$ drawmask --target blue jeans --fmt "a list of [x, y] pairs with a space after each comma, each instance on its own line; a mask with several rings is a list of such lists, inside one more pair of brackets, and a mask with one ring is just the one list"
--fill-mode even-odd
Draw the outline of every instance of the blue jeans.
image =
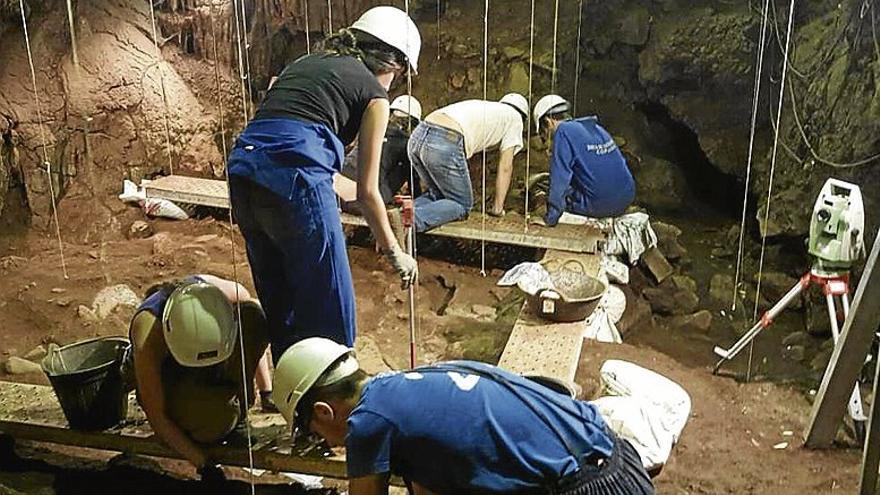
[[428, 190], [414, 201], [414, 223], [418, 232], [423, 232], [446, 223], [466, 218], [473, 205], [473, 194], [467, 159], [465, 154], [463, 137], [457, 132], [422, 121], [411, 134], [408, 146], [408, 155], [423, 185]]
[[[244, 177], [232, 176], [230, 182], [233, 213], [244, 238], [256, 290], [267, 318], [272, 352], [276, 363], [286, 349], [294, 343], [307, 337], [320, 336], [353, 347], [355, 336], [355, 297], [347, 252], [331, 178], [310, 185], [300, 175], [294, 178], [290, 198], [280, 196]], [[247, 160], [248, 150], [236, 147], [229, 159]]]

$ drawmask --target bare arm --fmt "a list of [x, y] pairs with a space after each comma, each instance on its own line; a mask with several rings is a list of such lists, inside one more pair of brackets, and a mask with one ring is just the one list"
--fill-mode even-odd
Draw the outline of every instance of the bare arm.
[[510, 185], [513, 167], [513, 161], [515, 148], [511, 147], [501, 151], [498, 166], [496, 178], [496, 188], [493, 208], [493, 212], [500, 213], [504, 210], [505, 201]]
[[198, 469], [205, 465], [207, 459], [202, 449], [194, 442], [167, 416], [164, 391], [161, 379], [161, 366], [167, 355], [162, 338], [161, 332], [149, 331], [153, 326], [160, 323], [150, 312], [142, 311], [135, 318], [132, 324], [132, 335], [146, 335], [144, 341], [135, 345], [134, 367], [140, 401], [150, 425], [158, 438], [190, 462]]
[[388, 473], [381, 474], [352, 479], [349, 482], [349, 495], [388, 495]]
[[359, 132], [358, 161], [357, 199], [361, 205], [363, 214], [375, 238], [380, 249], [384, 251], [390, 250], [398, 245], [388, 219], [384, 203], [379, 190], [379, 177], [381, 153], [389, 115], [389, 102], [381, 97], [370, 102], [364, 114]]
[[242, 284], [212, 275], [204, 274], [197, 275], [206, 282], [219, 288], [231, 303], [234, 303], [239, 300], [243, 303], [249, 301], [256, 301]]

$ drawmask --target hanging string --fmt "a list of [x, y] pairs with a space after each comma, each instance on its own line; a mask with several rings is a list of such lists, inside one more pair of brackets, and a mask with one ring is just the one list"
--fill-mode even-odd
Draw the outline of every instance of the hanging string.
[[581, 44], [582, 28], [583, 12], [583, 0], [579, 0], [578, 13], [577, 33], [576, 56], [575, 70], [573, 94], [573, 114], [577, 116], [578, 97], [579, 87]]
[[[795, 0], [791, 0], [785, 46], [776, 118], [774, 141], [771, 159], [771, 164], [764, 218], [763, 226], [766, 230], [769, 220], [773, 183], [779, 140], [781, 115], [785, 92], [785, 84], [788, 65], [789, 51], [794, 14], [794, 8]], [[764, 230], [762, 237], [758, 276], [753, 315], [753, 319], [757, 318], [762, 281], [763, 268], [767, 233]], [[749, 362], [747, 380], [750, 380], [751, 376], [753, 349], [753, 343], [750, 343], [749, 354]]]
[[763, 63], [766, 44], [766, 39], [768, 20], [768, 5], [770, 0], [765, 0], [756, 63], [756, 71], [754, 80], [753, 97], [747, 167], [745, 181], [745, 187], [743, 196], [741, 222], [738, 243], [737, 258], [731, 306], [731, 312], [736, 310], [737, 299], [743, 260], [747, 209], [750, 186], [750, 181], [757, 121]]
[[[487, 276], [486, 265], [486, 182], [487, 154], [485, 147], [482, 151], [482, 208], [481, 231], [481, 276]], [[488, 99], [487, 84], [488, 54], [488, 22], [489, 0], [484, 0], [484, 7], [483, 60], [483, 123], [484, 129], [487, 124], [487, 112], [485, 103]]]
[[164, 67], [160, 62], [161, 52], [158, 41], [154, 4], [150, 0], [150, 11], [152, 34], [154, 43], [154, 47], [156, 51], [156, 59], [155, 64], [160, 72], [160, 89], [164, 107], [163, 120], [163, 124], [166, 137], [166, 151], [169, 167], [170, 174], [174, 175], [172, 155], [172, 147], [170, 135], [169, 121], [168, 117], [169, 109], [164, 79]]
[[[437, 48], [437, 60], [439, 61], [441, 58], [441, 12], [442, 0], [436, 0], [437, 4], [436, 30]], [[873, 16], [873, 9], [872, 14]]]
[[[524, 231], [528, 232], [530, 220], [529, 195], [530, 195], [530, 165], [531, 145], [532, 113], [529, 111], [526, 119], [527, 125], [526, 160], [525, 175], [524, 181], [525, 185], [524, 208]], [[535, 0], [531, 0], [530, 35], [529, 62], [528, 105], [531, 110], [533, 107], [533, 65], [534, 45], [535, 23]]]
[[209, 12], [211, 27], [212, 43], [212, 47], [214, 62], [214, 71], [216, 84], [218, 111], [219, 109], [219, 122], [221, 134], [221, 138], [222, 156], [224, 160], [228, 157], [228, 153], [226, 141], [225, 118], [225, 114], [221, 88], [221, 82], [219, 66], [216, 32], [215, 9], [216, 8], [213, 2], [210, 2]]
[[332, 0], [327, 0], [328, 20], [328, 34], [332, 34], [333, 32], [332, 6]]
[[241, 11], [241, 15], [242, 31], [244, 47], [245, 67], [246, 71], [243, 76], [247, 83], [247, 101], [248, 115], [250, 115], [250, 110], [253, 103], [253, 93], [251, 71], [250, 67], [249, 52], [250, 46], [248, 36], [248, 26], [245, 7], [245, 1], [241, 0], [239, 4]]
[[[231, 259], [236, 298], [236, 309], [238, 316], [240, 357], [242, 368], [243, 399], [245, 404], [249, 404], [247, 385], [249, 379], [245, 365], [244, 339], [241, 324], [241, 307], [239, 291], [240, 287], [236, 260], [235, 239], [234, 229], [230, 228], [229, 232], [231, 248]], [[244, 66], [242, 60], [242, 40], [236, 0], [232, 0], [232, 6], [235, 14], [239, 76], [241, 88], [240, 96], [242, 101], [243, 119], [243, 125], [247, 126], [249, 113], [246, 99]], [[248, 411], [245, 406], [244, 420], [246, 432], [248, 451], [249, 479], [251, 495], [255, 495], [255, 485], [253, 443], [251, 427]], [[234, 225], [234, 220], [232, 212], [230, 178], [227, 170], [225, 176], [227, 191], [227, 197], [231, 199], [228, 210], [230, 226]], [[225, 128], [221, 127], [224, 133], [224, 153], [225, 151]], [[219, 88], [219, 74], [218, 77], [218, 100], [220, 100]], [[221, 112], [221, 123], [224, 118]]]
[[304, 0], [305, 8], [304, 7], [305, 17], [305, 28], [306, 44], [306, 48], [307, 54], [311, 54], [310, 32], [309, 17], [309, 7], [308, 0]]
[[238, 0], [232, 0], [233, 4], [234, 17], [236, 29], [238, 65], [240, 84], [240, 91], [244, 124], [247, 125], [249, 114], [248, 105], [246, 96], [245, 75], [244, 63], [242, 51], [242, 44], [241, 27], [238, 10]]
[[46, 172], [56, 236], [59, 249], [62, 274], [65, 280], [69, 278], [67, 270], [63, 244], [60, 232], [60, 226], [57, 213], [57, 207], [55, 195], [51, 165], [48, 155], [48, 145], [44, 127], [44, 122], [42, 109], [38, 93], [35, 70], [27, 26], [25, 11], [24, 0], [19, 0], [19, 4], [26, 50], [27, 53], [37, 116], [39, 133], [42, 145], [41, 152], [43, 160], [43, 164], [46, 168]]
[[552, 51], [553, 55], [551, 79], [551, 92], [556, 93], [557, 69], [557, 43], [558, 29], [559, 7], [559, 0], [555, 0], [554, 22], [553, 43], [553, 49]]
[[79, 67], [78, 49], [77, 51], [76, 37], [73, 13], [72, 0], [66, 0], [70, 38], [71, 43], [72, 55], [73, 62], [75, 66]]

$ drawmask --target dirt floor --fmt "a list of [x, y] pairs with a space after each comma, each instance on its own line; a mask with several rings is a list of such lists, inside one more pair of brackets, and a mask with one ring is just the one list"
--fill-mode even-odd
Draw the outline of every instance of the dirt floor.
[[[693, 351], [663, 348], [666, 355], [645, 344], [611, 346], [586, 343], [577, 379], [588, 393], [596, 388], [598, 366], [606, 358], [625, 358], [657, 371], [684, 385], [694, 401], [692, 416], [668, 466], [656, 480], [660, 493], [851, 493], [855, 490], [860, 456], [857, 450], [838, 449], [822, 452], [803, 450], [801, 440], [810, 406], [801, 392], [769, 383], [744, 384], [711, 375], [704, 361], [692, 359]], [[92, 303], [97, 293], [105, 287], [124, 283], [139, 295], [156, 282], [193, 273], [208, 273], [237, 278], [252, 286], [241, 240], [235, 233], [235, 262], [233, 266], [229, 223], [210, 217], [182, 222], [149, 219], [150, 237], [125, 239], [116, 234], [106, 236], [111, 241], [64, 244], [68, 280], [63, 277], [57, 244], [52, 236], [35, 232], [4, 239], [0, 262], [0, 360], [24, 354], [43, 342], [67, 343], [92, 336], [125, 334], [133, 307], [121, 305], [101, 319]], [[508, 336], [520, 301], [516, 295], [493, 285], [502, 271], [495, 269], [482, 278], [478, 269], [425, 258], [421, 261], [421, 285], [418, 291], [420, 360], [424, 362], [460, 357], [496, 361]], [[351, 247], [350, 254], [358, 299], [358, 351], [371, 371], [408, 366], [408, 309], [406, 295], [382, 260], [369, 247]], [[126, 233], [132, 221], [144, 219], [134, 207], [117, 216], [116, 228]], [[641, 329], [636, 342], [662, 342], [664, 328]], [[0, 375], [0, 379], [44, 383], [46, 378], [39, 374]], [[773, 447], [782, 441], [790, 444], [781, 450]]]

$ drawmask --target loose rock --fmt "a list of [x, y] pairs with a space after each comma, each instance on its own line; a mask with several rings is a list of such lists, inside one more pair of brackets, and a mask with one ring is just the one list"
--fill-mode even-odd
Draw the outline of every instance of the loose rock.
[[152, 236], [153, 241], [152, 252], [153, 255], [162, 256], [169, 255], [175, 252], [178, 246], [167, 232], [159, 232]]
[[8, 374], [15, 375], [34, 373], [41, 373], [42, 369], [40, 365], [31, 361], [16, 356], [12, 356], [7, 361], [5, 365], [5, 369]]
[[153, 230], [151, 226], [148, 222], [141, 220], [137, 220], [132, 223], [129, 228], [128, 235], [128, 239], [143, 239], [149, 237], [153, 234]]
[[[620, 320], [616, 325], [622, 337], [640, 329], [653, 327], [654, 323], [653, 315], [650, 304], [629, 286], [619, 286], [626, 298], [626, 308]], [[639, 272], [639, 270], [632, 270], [632, 272]]]
[[491, 306], [479, 304], [475, 304], [471, 307], [471, 311], [476, 315], [478, 319], [490, 320], [494, 320], [496, 313], [496, 309]]
[[92, 305], [94, 312], [99, 319], [104, 319], [114, 311], [118, 306], [130, 306], [135, 307], [139, 305], [142, 300], [127, 285], [121, 284], [120, 285], [110, 286], [103, 289], [96, 295]]
[[699, 304], [699, 298], [695, 292], [685, 289], [667, 286], [663, 287], [645, 289], [643, 293], [654, 311], [660, 314], [667, 315], [683, 315], [694, 312], [697, 308]]
[[94, 322], [98, 321], [98, 317], [92, 309], [83, 305], [77, 306], [77, 316], [82, 320], [88, 322]]
[[702, 310], [695, 313], [688, 315], [675, 316], [669, 319], [667, 323], [674, 330], [689, 332], [707, 333], [711, 327], [713, 317], [710, 311]]
[[796, 362], [802, 362], [805, 358], [805, 354], [806, 350], [803, 345], [793, 345], [787, 346], [783, 349], [783, 358]]
[[710, 280], [709, 297], [714, 303], [729, 304], [733, 293], [734, 285], [734, 281], [732, 276], [725, 274], [714, 274]]
[[[764, 272], [761, 278], [761, 285], [762, 295], [772, 304], [778, 301], [794, 286], [799, 282], [796, 278], [780, 272]], [[804, 305], [801, 297], [795, 299], [789, 304], [788, 308], [793, 309], [801, 309]], [[757, 284], [758, 278], [756, 273], [754, 280]]]
[[47, 351], [45, 347], [41, 345], [39, 345], [24, 355], [25, 359], [35, 362], [39, 361], [47, 355]]

